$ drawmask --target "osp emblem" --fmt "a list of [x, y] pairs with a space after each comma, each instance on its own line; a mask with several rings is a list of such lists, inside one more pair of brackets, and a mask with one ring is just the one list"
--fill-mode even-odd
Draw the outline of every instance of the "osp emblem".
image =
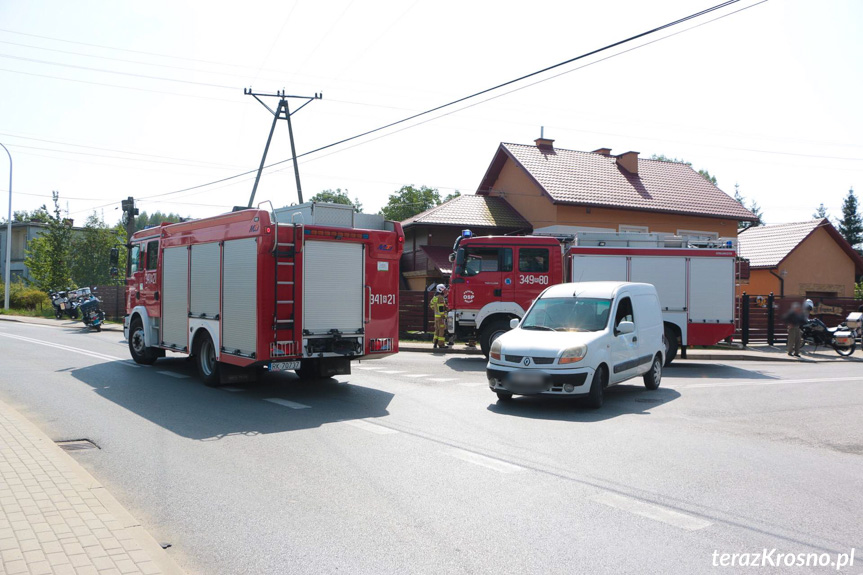
[[473, 302], [475, 298], [475, 293], [471, 290], [465, 290], [463, 293], [463, 299], [465, 303], [469, 304]]
[[529, 366], [531, 362], [530, 358], [529, 357], [525, 357], [523, 361], [523, 365], [525, 366]]

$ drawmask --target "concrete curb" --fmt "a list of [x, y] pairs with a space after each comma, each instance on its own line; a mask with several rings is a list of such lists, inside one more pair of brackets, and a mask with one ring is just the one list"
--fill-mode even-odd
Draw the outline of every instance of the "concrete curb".
[[161, 546], [125, 508], [76, 460], [59, 446], [36, 425], [7, 403], [2, 402], [6, 414], [11, 418], [17, 419], [22, 427], [57, 454], [59, 458], [65, 461], [68, 469], [78, 477], [87, 488], [100, 502], [122, 525], [126, 529], [164, 575], [186, 575], [185, 571], [177, 565]]
[[[0, 321], [6, 321], [42, 325], [61, 328], [72, 328], [76, 327], [82, 329], [87, 329], [80, 320], [53, 320], [45, 318], [37, 318], [26, 316], [13, 316], [0, 314]], [[107, 323], [102, 325], [102, 331], [116, 331], [123, 332], [123, 325], [114, 323]]]

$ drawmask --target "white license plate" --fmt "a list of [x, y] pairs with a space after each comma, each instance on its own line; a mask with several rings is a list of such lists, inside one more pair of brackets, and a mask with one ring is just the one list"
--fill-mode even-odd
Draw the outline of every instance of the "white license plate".
[[272, 362], [270, 365], [269, 371], [273, 372], [295, 370], [300, 369], [301, 365], [301, 361], [291, 361], [289, 362]]
[[544, 373], [534, 373], [522, 371], [510, 372], [510, 382], [521, 384], [541, 384], [544, 380]]

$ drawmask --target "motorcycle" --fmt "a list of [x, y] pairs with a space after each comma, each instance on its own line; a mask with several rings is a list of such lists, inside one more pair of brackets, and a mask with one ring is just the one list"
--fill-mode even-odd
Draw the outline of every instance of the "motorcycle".
[[86, 292], [80, 296], [80, 300], [77, 302], [76, 309], [80, 310], [83, 322], [85, 326], [95, 329], [97, 331], [101, 331], [105, 318], [105, 312], [100, 308], [101, 300], [95, 294], [91, 292], [90, 288], [85, 288]]
[[78, 311], [74, 301], [74, 291], [64, 290], [49, 293], [54, 311], [55, 319], [62, 319], [63, 315], [67, 315], [72, 319], [78, 319]]
[[812, 318], [801, 326], [801, 332], [804, 344], [811, 344], [815, 346], [816, 351], [818, 347], [829, 347], [835, 350], [840, 356], [849, 356], [855, 351], [856, 345], [856, 341], [853, 332], [844, 326], [840, 326], [829, 328], [818, 318]]

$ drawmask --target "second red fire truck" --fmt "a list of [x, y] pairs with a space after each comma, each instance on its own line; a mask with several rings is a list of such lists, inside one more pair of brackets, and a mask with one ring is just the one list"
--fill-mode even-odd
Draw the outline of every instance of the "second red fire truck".
[[477, 339], [486, 356], [493, 340], [509, 329], [510, 319], [522, 317], [534, 299], [547, 287], [556, 283], [607, 280], [651, 283], [656, 287], [662, 306], [666, 344], [666, 365], [672, 361], [681, 347], [713, 345], [731, 336], [734, 331], [736, 253], [733, 240], [719, 239], [701, 242], [691, 242], [684, 238], [662, 234], [585, 232], [563, 237], [541, 236], [472, 237], [466, 230], [456, 243], [449, 298], [448, 331], [460, 338]]
[[388, 355], [398, 352], [398, 315], [399, 259], [403, 249], [404, 236], [400, 225], [377, 216], [354, 213], [350, 206], [311, 203], [277, 210], [246, 209], [213, 217], [142, 230], [130, 237], [127, 275], [125, 333], [135, 362], [150, 365], [169, 351], [192, 355], [200, 376], [209, 386], [224, 382], [229, 374], [250, 375], [256, 368], [277, 371], [295, 370], [300, 377], [323, 377], [350, 373], [350, 360]]

